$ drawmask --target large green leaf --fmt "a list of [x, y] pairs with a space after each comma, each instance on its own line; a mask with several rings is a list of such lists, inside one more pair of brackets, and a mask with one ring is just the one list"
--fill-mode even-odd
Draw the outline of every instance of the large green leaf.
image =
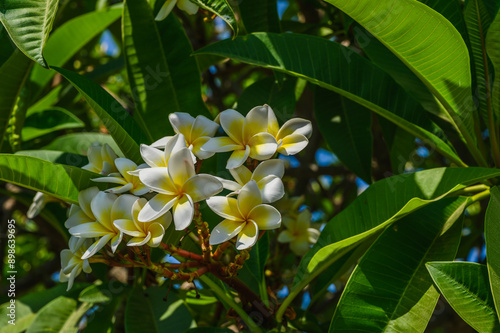
[[80, 319], [90, 307], [90, 304], [84, 303], [77, 308], [77, 302], [73, 299], [62, 296], [60, 296], [49, 303], [40, 310], [31, 324], [26, 333], [35, 333], [58, 332], [70, 333], [72, 332], [76, 333], [78, 330], [77, 324]]
[[499, 218], [500, 214], [500, 187], [495, 187], [491, 189], [490, 201], [486, 211], [484, 232], [486, 244], [487, 264], [491, 289], [497, 313], [499, 313], [500, 307], [500, 232], [499, 234], [500, 226], [500, 222]]
[[53, 108], [37, 112], [27, 117], [24, 123], [24, 127], [22, 129], [22, 137], [23, 141], [28, 141], [46, 134], [65, 129], [83, 128], [85, 125], [81, 120], [70, 112], [62, 108], [54, 107]]
[[150, 333], [163, 332], [183, 332], [193, 326], [193, 320], [190, 313], [184, 304], [183, 300], [179, 299], [173, 291], [169, 293], [166, 301], [162, 300], [167, 294], [167, 288], [155, 287], [151, 287], [144, 291], [139, 287], [135, 287], [128, 298], [125, 313], [125, 329], [126, 333], [141, 333], [146, 332]]
[[238, 23], [236, 19], [235, 14], [233, 10], [229, 4], [227, 0], [190, 0], [190, 1], [207, 10], [215, 14], [224, 20], [230, 27], [233, 31], [235, 36], [238, 34]]
[[4, 25], [0, 25], [0, 45], [2, 45], [2, 48], [0, 48], [0, 66], [2, 66], [5, 61], [10, 57], [16, 48], [14, 43], [11, 40], [7, 32], [3, 26]]
[[147, 144], [149, 141], [145, 136], [141, 129], [128, 112], [122, 107], [120, 103], [116, 100], [100, 86], [87, 78], [71, 71], [60, 68], [52, 67], [57, 71], [63, 75], [83, 96], [99, 117], [125, 156], [130, 159], [139, 164], [142, 160], [139, 148], [139, 144], [143, 143]]
[[486, 50], [489, 57], [492, 63], [493, 68], [495, 74], [492, 89], [492, 108], [497, 120], [500, 118], [500, 13], [495, 16], [493, 21], [490, 26], [488, 33], [486, 36]]
[[[52, 33], [45, 48], [44, 54], [50, 66], [63, 66], [78, 51], [100, 33], [107, 27], [121, 16], [121, 8], [112, 8], [101, 11], [98, 11], [78, 16], [65, 23]], [[29, 79], [39, 88], [38, 92], [47, 85], [56, 72], [45, 69], [43, 67], [35, 66]], [[38, 96], [38, 93], [33, 96]]]
[[315, 113], [318, 126], [321, 132], [331, 149], [344, 164], [352, 171], [366, 182], [371, 183], [372, 150], [373, 142], [373, 138], [371, 132], [372, 114], [362, 106], [346, 98], [328, 90], [318, 88], [315, 92]]
[[[373, 111], [404, 129], [413, 135], [420, 138], [439, 152], [459, 165], [464, 165], [452, 149], [442, 140], [430, 132], [432, 127], [420, 105], [410, 96], [386, 73], [369, 61], [344, 46], [317, 37], [295, 34], [254, 33], [234, 40], [225, 40], [208, 46], [195, 53], [202, 54], [214, 54], [232, 58], [236, 60], [282, 72], [305, 79], [324, 88], [334, 91]], [[314, 53], [300, 51], [315, 49]]]
[[479, 332], [500, 332], [500, 327], [489, 285], [487, 266], [474, 263], [462, 262], [431, 262], [426, 265], [429, 272], [434, 282], [448, 302], [459, 315], [470, 325]]
[[15, 51], [9, 58], [0, 68], [0, 77], [2, 78], [0, 81], [0, 148], [3, 142], [6, 130], [13, 111], [15, 107], [22, 88], [25, 82], [31, 66], [31, 61], [25, 55], [18, 51]]
[[443, 106], [450, 120], [461, 133], [478, 162], [485, 162], [478, 149], [474, 128], [473, 117], [474, 106], [471, 100], [471, 75], [468, 50], [463, 38], [453, 25], [440, 14], [423, 4], [413, 0], [393, 0], [381, 1], [359, 0], [355, 1], [333, 0], [325, 0], [344, 12], [368, 30], [406, 65], [429, 89]]
[[458, 198], [447, 198], [431, 204], [397, 222], [393, 227], [385, 230], [364, 256], [353, 272], [342, 294], [330, 326], [330, 332], [343, 331], [388, 332], [424, 332], [439, 296], [425, 267], [425, 262], [454, 259], [461, 236], [462, 223], [453, 223], [461, 217], [467, 203], [467, 198]]
[[43, 51], [50, 33], [57, 9], [58, 4], [58, 0], [18, 0], [14, 1], [2, 1], [0, 13], [0, 21], [8, 32], [12, 40], [23, 53], [47, 69], [48, 65], [44, 58]]
[[57, 138], [49, 144], [42, 149], [49, 150], [60, 151], [64, 152], [77, 154], [82, 155], [86, 155], [89, 147], [95, 144], [108, 144], [119, 156], [123, 156], [123, 155], [116, 143], [113, 139], [111, 135], [98, 133], [74, 133], [61, 136]]
[[[437, 168], [409, 174], [403, 174], [387, 178], [373, 184], [360, 195], [345, 209], [328, 222], [315, 245], [302, 259], [294, 280], [294, 286], [284, 304], [292, 301], [309, 282], [324, 271], [338, 260], [362, 243], [374, 237], [397, 220], [420, 208], [446, 196], [469, 185], [488, 179], [500, 176], [500, 170], [496, 170], [481, 168]], [[283, 305], [277, 315], [279, 320], [284, 310]]]
[[11, 183], [48, 194], [56, 198], [72, 203], [78, 203], [78, 195], [79, 191], [97, 185], [91, 179], [100, 177], [96, 174], [77, 167], [53, 163], [34, 157], [20, 155], [0, 154], [0, 180]]
[[257, 32], [281, 32], [280, 22], [277, 10], [277, 0], [254, 0], [250, 1], [241, 1], [239, 4], [242, 20], [248, 33]]
[[34, 157], [54, 163], [62, 164], [72, 166], [81, 167], [89, 163], [87, 157], [77, 154], [64, 152], [60, 151], [46, 150], [26, 150], [24, 151], [19, 151], [14, 154], [18, 155], [29, 156]]

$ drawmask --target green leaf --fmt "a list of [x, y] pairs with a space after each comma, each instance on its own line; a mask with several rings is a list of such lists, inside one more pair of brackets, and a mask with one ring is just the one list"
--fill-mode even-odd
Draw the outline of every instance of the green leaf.
[[167, 294], [167, 288], [155, 287], [151, 287], [144, 291], [140, 288], [136, 286], [132, 291], [127, 300], [127, 305], [125, 311], [125, 329], [126, 333], [141, 333], [146, 332], [150, 333], [161, 332], [183, 332], [193, 326], [193, 320], [182, 299], [178, 299], [176, 295], [172, 292], [168, 293], [167, 301], [162, 300]]
[[189, 329], [189, 330], [184, 333], [231, 333], [234, 331], [225, 328], [205, 327], [197, 327], [195, 328]]
[[352, 171], [366, 182], [371, 183], [372, 179], [371, 174], [373, 138], [371, 132], [372, 114], [362, 106], [346, 98], [328, 90], [318, 88], [315, 92], [315, 113], [318, 126], [323, 136], [331, 149], [344, 164]]
[[[168, 125], [168, 114], [175, 112], [188, 112], [196, 116], [204, 111], [203, 103], [201, 97], [200, 78], [196, 61], [189, 56], [191, 51], [190, 46], [183, 31], [174, 15], [170, 15], [157, 27], [150, 6], [146, 0], [125, 1], [123, 19], [123, 42], [128, 76], [137, 110], [135, 118], [144, 130], [149, 132], [150, 141], [156, 140], [173, 133]], [[178, 63], [185, 59], [189, 60], [184, 63]], [[161, 37], [159, 30], [164, 33]], [[142, 29], [135, 29], [138, 25]], [[165, 54], [171, 54], [168, 58]], [[197, 103], [198, 108], [193, 107]], [[175, 54], [175, 58], [171, 57]]]
[[[111, 299], [111, 293], [107, 290], [99, 286], [95, 285], [91, 285], [83, 290], [82, 291], [77, 299], [81, 302], [92, 303], [102, 303], [109, 302]], [[105, 292], [102, 291], [104, 290]]]
[[477, 147], [472, 114], [474, 106], [471, 102], [471, 75], [469, 63], [468, 49], [460, 34], [448, 20], [424, 4], [411, 0], [394, 0], [375, 2], [368, 0], [362, 0], [354, 2], [346, 2], [342, 0], [325, 0], [329, 3], [343, 11], [368, 30], [407, 66], [429, 89], [444, 107], [451, 121], [465, 140], [478, 162], [484, 161]]
[[243, 1], [239, 3], [239, 6], [243, 22], [248, 33], [257, 32], [281, 32], [280, 22], [277, 10], [277, 0], [253, 0], [251, 1]]
[[269, 232], [266, 232], [264, 235], [250, 251], [250, 258], [245, 263], [239, 276], [242, 281], [254, 291], [258, 290], [261, 297], [265, 302], [268, 298], [267, 289], [265, 281], [265, 265], [269, 257]]
[[493, 112], [498, 120], [500, 117], [500, 13], [498, 13], [491, 24], [486, 37], [486, 50], [489, 57], [492, 63], [493, 68], [495, 73], [494, 78], [492, 89], [492, 104]]
[[87, 157], [78, 154], [62, 152], [63, 151], [41, 150], [26, 150], [16, 152], [15, 155], [19, 155], [35, 157], [44, 160], [54, 163], [62, 164], [77, 167], [81, 167], [89, 163]]
[[31, 311], [30, 307], [25, 304], [20, 300], [16, 300], [15, 307], [13, 315], [15, 316], [15, 325], [11, 325], [8, 321], [12, 320], [11, 314], [11, 309], [8, 309], [9, 305], [12, 309], [12, 305], [8, 302], [0, 306], [0, 315], [5, 319], [0, 322], [0, 333], [19, 333], [25, 331], [29, 326], [34, 319], [36, 315]]
[[492, 17], [484, 3], [483, 0], [470, 0], [467, 4], [464, 12], [465, 20], [467, 26], [469, 38], [471, 45], [471, 60], [474, 64], [477, 88], [476, 97], [479, 103], [479, 111], [484, 121], [488, 122], [488, 110], [487, 97], [489, 99], [487, 87], [490, 77], [488, 69], [488, 64], [486, 55], [485, 38], [489, 27], [492, 21]]
[[462, 215], [468, 201], [466, 197], [444, 199], [429, 205], [397, 222], [394, 226], [385, 230], [371, 247], [354, 270], [343, 292], [334, 314], [329, 331], [404, 332], [424, 332], [439, 296], [425, 267], [427, 261], [454, 260], [461, 236], [462, 223], [455, 223]]
[[31, 66], [31, 61], [25, 55], [18, 51], [15, 51], [9, 58], [0, 68], [0, 77], [2, 78], [0, 81], [0, 146], [2, 145], [7, 127], [13, 111], [15, 107], [22, 88], [25, 82]]
[[[437, 168], [409, 174], [404, 174], [386, 178], [371, 185], [346, 208], [326, 224], [317, 242], [313, 247], [302, 259], [297, 271], [292, 290], [283, 304], [291, 302], [309, 282], [350, 251], [367, 240], [375, 236], [400, 218], [469, 185], [488, 179], [500, 176], [500, 170], [495, 170], [483, 168]], [[286, 307], [281, 306], [277, 316], [278, 320]]]
[[240, 96], [235, 107], [240, 113], [245, 114], [257, 105], [262, 105], [266, 104], [270, 105], [276, 115], [278, 120], [283, 123], [291, 118], [294, 114], [296, 102], [294, 91], [297, 85], [297, 79], [293, 78], [286, 78], [280, 87], [276, 80], [274, 77], [267, 77], [254, 83], [245, 89]]
[[490, 199], [486, 212], [484, 229], [484, 233], [486, 245], [487, 261], [487, 265], [491, 289], [494, 302], [498, 314], [500, 311], [500, 236], [499, 232], [500, 228], [500, 221], [498, 217], [500, 216], [500, 187], [492, 187]]
[[65, 129], [83, 128], [85, 125], [81, 120], [70, 112], [62, 108], [54, 107], [53, 108], [37, 112], [27, 117], [24, 123], [24, 127], [22, 129], [22, 137], [23, 141], [28, 141], [49, 133]]
[[[454, 151], [442, 140], [429, 131], [432, 127], [429, 119], [425, 119], [425, 114], [418, 103], [403, 90], [390, 76], [355, 52], [339, 44], [317, 37], [295, 34], [254, 33], [243, 37], [239, 37], [233, 40], [226, 40], [210, 45], [199, 50], [194, 54], [214, 54], [227, 57], [250, 64], [272, 69], [305, 79], [324, 88], [334, 91], [373, 111], [404, 129], [433, 147], [442, 154], [459, 165], [464, 166]], [[315, 54], [305, 53], [299, 50], [314, 50]]]
[[87, 318], [87, 325], [84, 331], [95, 333], [108, 333], [113, 332], [117, 318], [116, 319], [116, 314], [119, 313], [119, 307], [121, 306], [123, 299], [125, 295], [113, 295], [111, 301], [104, 304], [100, 304], [98, 309], [94, 313], [93, 315]]
[[233, 31], [234, 35], [238, 35], [238, 23], [236, 19], [235, 14], [233, 10], [229, 4], [227, 0], [189, 0], [196, 4], [200, 7], [209, 11], [223, 19], [229, 26]]
[[12, 40], [22, 52], [45, 68], [49, 67], [44, 58], [43, 51], [50, 33], [57, 9], [58, 4], [58, 0], [18, 0], [16, 1], [2, 1], [0, 8], [0, 21], [8, 32]]
[[7, 32], [3, 26], [4, 25], [0, 25], [0, 45], [4, 46], [0, 49], [0, 66], [2, 66], [5, 61], [10, 57], [16, 48], [14, 44], [11, 40]]
[[498, 318], [496, 314], [492, 295], [489, 286], [487, 266], [474, 263], [461, 262], [433, 262], [425, 264], [434, 282], [448, 302], [459, 315], [471, 326], [479, 332], [500, 332], [500, 326]]
[[123, 156], [123, 154], [116, 143], [113, 139], [111, 135], [98, 133], [74, 133], [61, 136], [57, 138], [49, 144], [42, 149], [49, 150], [60, 151], [64, 152], [77, 154], [82, 155], [86, 155], [89, 147], [95, 144], [102, 144], [100, 145], [108, 144], [119, 156]]
[[125, 156], [138, 164], [142, 161], [139, 148], [139, 144], [144, 143], [149, 143], [141, 129], [134, 120], [127, 110], [122, 107], [120, 103], [116, 100], [100, 86], [87, 78], [71, 71], [60, 68], [52, 67], [61, 74], [79, 91], [99, 117]]
[[78, 330], [77, 324], [82, 315], [90, 308], [89, 304], [83, 303], [77, 310], [77, 302], [73, 299], [62, 296], [60, 296], [49, 303], [39, 311], [26, 333], [62, 332], [67, 333], [79, 331]]
[[[107, 27], [121, 16], [122, 8], [112, 8], [101, 11], [93, 12], [78, 16], [66, 22], [54, 31], [48, 41], [44, 51], [45, 57], [50, 66], [62, 66], [76, 54], [79, 50], [93, 39]], [[40, 92], [49, 82], [56, 72], [45, 69], [43, 67], [35, 66], [29, 79], [39, 88], [37, 93], [33, 97], [37, 97]]]
[[0, 154], [0, 180], [11, 183], [48, 194], [54, 197], [70, 203], [78, 204], [78, 195], [79, 191], [93, 186], [99, 185], [91, 181], [92, 178], [99, 178], [98, 174], [84, 170], [80, 168], [66, 165], [52, 163], [38, 158], [28, 156], [5, 154]]

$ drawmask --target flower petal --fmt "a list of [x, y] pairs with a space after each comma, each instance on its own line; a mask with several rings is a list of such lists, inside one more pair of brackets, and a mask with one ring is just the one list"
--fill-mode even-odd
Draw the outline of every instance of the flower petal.
[[283, 230], [278, 236], [278, 242], [285, 243], [291, 242], [294, 238], [291, 233], [287, 230]]
[[281, 224], [281, 215], [277, 209], [272, 206], [265, 204], [261, 204], [252, 209], [252, 210], [249, 214], [249, 219], [253, 220], [261, 230], [269, 230], [279, 228]]
[[205, 143], [200, 149], [203, 151], [210, 152], [226, 152], [241, 149], [243, 146], [232, 139], [233, 138], [227, 137], [215, 137], [217, 138], [212, 138]]
[[320, 231], [316, 229], [312, 228], [308, 228], [308, 241], [310, 244], [314, 244], [317, 242], [320, 235]]
[[128, 173], [128, 171], [132, 171], [136, 169], [137, 169], [137, 164], [130, 160], [126, 158], [119, 158], [115, 159], [115, 164], [117, 168], [121, 175], [125, 177]]
[[123, 178], [113, 177], [101, 177], [99, 178], [98, 178], [90, 179], [95, 182], [106, 183], [113, 183], [123, 185], [127, 184], [127, 183]]
[[130, 191], [133, 187], [133, 183], [129, 183], [125, 185], [112, 188], [106, 190], [105, 192], [111, 193], [120, 194]]
[[190, 150], [186, 148], [183, 148], [173, 154], [169, 162], [167, 170], [171, 180], [174, 185], [178, 188], [182, 187], [188, 180], [195, 175], [195, 171], [193, 162]]
[[112, 207], [111, 214], [111, 222], [120, 219], [126, 219], [133, 220], [132, 212], [132, 208], [134, 204], [139, 198], [133, 195], [125, 194], [118, 197], [115, 201]]
[[168, 168], [162, 167], [154, 167], [156, 168], [145, 169], [140, 172], [139, 177], [140, 181], [147, 186], [157, 192], [168, 195], [174, 195], [176, 190], [174, 185], [171, 181], [168, 172]]
[[204, 116], [200, 115], [196, 117], [196, 118], [191, 129], [191, 141], [195, 140], [202, 137], [213, 137], [217, 131], [219, 127], [219, 125], [213, 121]]
[[167, 167], [170, 160], [170, 159], [175, 153], [184, 148], [187, 148], [186, 141], [186, 139], [183, 134], [180, 133], [175, 135], [166, 143], [164, 153], [164, 160]]
[[66, 221], [64, 225], [68, 229], [78, 225], [90, 222], [95, 222], [95, 218], [93, 218], [93, 219], [86, 215], [84, 211], [78, 208], [78, 210], [74, 209], [73, 209], [72, 213]]
[[250, 157], [254, 159], [261, 160], [265, 160], [270, 158], [274, 155], [276, 151], [278, 146], [275, 138], [271, 134], [267, 133], [259, 133], [253, 136], [252, 136], [248, 143], [251, 149], [250, 152]]
[[165, 19], [170, 13], [177, 2], [177, 0], [167, 0], [163, 5], [155, 18], [156, 21], [161, 21]]
[[244, 150], [242, 149], [233, 151], [233, 152], [227, 162], [226, 167], [228, 169], [232, 169], [241, 166], [247, 159], [250, 153], [250, 147], [247, 145]]
[[173, 136], [166, 136], [154, 142], [149, 147], [158, 148], [164, 149], [167, 143], [172, 137]]
[[88, 259], [104, 247], [108, 242], [108, 241], [112, 239], [114, 235], [112, 234], [108, 234], [101, 237], [92, 244], [83, 255], [80, 259]]
[[188, 194], [192, 198], [193, 202], [198, 202], [204, 200], [217, 194], [223, 190], [222, 183], [215, 177], [211, 175], [205, 174], [200, 174], [192, 177], [185, 183], [182, 189], [183, 192]]
[[149, 222], [154, 220], [165, 214], [177, 201], [177, 196], [171, 195], [158, 194], [146, 203], [139, 213], [138, 218], [139, 222]]
[[69, 229], [69, 233], [74, 236], [82, 238], [87, 238], [100, 237], [113, 232], [98, 222], [90, 222], [75, 226]]
[[137, 196], [141, 196], [149, 192], [150, 190], [151, 189], [142, 184], [137, 186], [136, 186], [134, 190], [133, 188], [130, 192], [135, 195]]
[[283, 138], [280, 146], [277, 150], [279, 153], [287, 156], [290, 155], [294, 155], [298, 153], [304, 149], [308, 144], [308, 139], [304, 136], [300, 134], [293, 134]]
[[306, 210], [301, 211], [297, 217], [296, 222], [296, 226], [297, 230], [301, 230], [300, 231], [305, 233], [308, 228], [309, 228], [311, 223], [312, 215], [309, 209], [304, 209]]
[[197, 13], [199, 7], [196, 4], [192, 3], [188, 0], [178, 0], [177, 4], [178, 8], [186, 12], [191, 15], [193, 15]]
[[280, 199], [284, 196], [285, 192], [284, 185], [281, 179], [273, 175], [270, 175], [260, 180], [257, 184], [261, 192], [263, 203], [271, 203], [276, 201]]
[[239, 185], [243, 186], [252, 179], [252, 173], [246, 166], [242, 165], [236, 168], [230, 169], [228, 170]]
[[113, 253], [115, 252], [121, 241], [123, 237], [123, 233], [121, 232], [120, 232], [114, 236], [111, 240], [111, 249]]
[[166, 164], [164, 160], [164, 152], [156, 148], [143, 144], [141, 144], [140, 148], [140, 152], [143, 159], [150, 167], [166, 167]]
[[191, 223], [194, 215], [194, 205], [192, 200], [189, 195], [183, 195], [176, 203], [173, 208], [173, 219], [176, 230], [183, 230], [188, 227]]
[[253, 180], [251, 180], [241, 189], [237, 199], [238, 204], [238, 208], [240, 212], [242, 217], [247, 218], [252, 209], [258, 205], [262, 204], [262, 199], [261, 194], [256, 182]]
[[112, 221], [111, 220], [111, 213], [114, 202], [119, 198], [114, 194], [102, 192], [98, 192], [91, 202], [91, 208], [94, 215], [99, 222], [111, 230]]
[[245, 118], [242, 114], [233, 109], [229, 109], [220, 113], [220, 122], [222, 127], [227, 135], [237, 143], [243, 144], [243, 129]]
[[308, 241], [304, 239], [296, 239], [290, 243], [290, 248], [295, 254], [300, 256], [304, 255], [309, 251], [310, 247]]
[[216, 178], [222, 183], [222, 184], [224, 188], [225, 189], [233, 191], [238, 191], [240, 190], [242, 186], [236, 182], [235, 181], [227, 180], [223, 178], [219, 177]]
[[92, 199], [96, 197], [99, 192], [98, 188], [94, 186], [94, 187], [89, 188], [81, 191], [80, 192], [78, 196], [78, 200], [80, 208], [82, 209], [87, 216], [95, 220], [95, 217], [92, 211], [91, 207], [91, 203]]
[[258, 232], [259, 230], [256, 224], [252, 221], [248, 221], [245, 226], [240, 232], [237, 239], [236, 245], [236, 249], [241, 250], [243, 250], [252, 247], [257, 242], [258, 236]]
[[268, 105], [260, 106], [255, 107], [249, 111], [245, 118], [243, 129], [243, 137], [245, 141], [249, 140], [250, 138], [259, 133], [263, 132], [267, 133], [268, 127]]
[[141, 237], [135, 237], [131, 238], [127, 244], [127, 246], [141, 246], [146, 244], [151, 238], [151, 233], [149, 233], [145, 236]]
[[228, 220], [226, 219], [213, 228], [209, 241], [210, 245], [214, 245], [222, 243], [231, 239], [235, 236], [244, 228], [245, 224], [241, 222]]
[[176, 134], [180, 133], [184, 135], [186, 141], [191, 142], [191, 129], [195, 120], [190, 114], [182, 112], [176, 112], [169, 115], [169, 120]]
[[216, 196], [208, 199], [206, 201], [211, 210], [220, 216], [228, 220], [239, 221], [243, 220], [239, 211], [238, 206], [237, 199], [229, 197], [220, 196]]
[[205, 137], [200, 137], [196, 139], [196, 140], [192, 142], [192, 151], [198, 159], [203, 160], [203, 159], [207, 159], [214, 155], [216, 153], [207, 151], [201, 150], [201, 147], [205, 145], [211, 138], [207, 136], [203, 136]]
[[276, 137], [279, 131], [279, 124], [275, 114], [271, 107], [268, 106], [268, 125], [267, 132]]
[[165, 227], [158, 223], [153, 223], [149, 226], [148, 230], [151, 236], [150, 238], [149, 245], [151, 247], [155, 247], [159, 246], [164, 236], [165, 232]]
[[135, 237], [144, 237], [147, 235], [142, 231], [144, 230], [139, 230], [133, 221], [128, 219], [118, 219], [113, 222], [116, 228], [125, 234]]
[[256, 180], [258, 182], [265, 177], [272, 175], [281, 178], [284, 176], [285, 169], [283, 160], [277, 159], [273, 159], [271, 160], [263, 161], [256, 167], [252, 175], [252, 179]]
[[281, 128], [278, 133], [277, 138], [282, 139], [289, 135], [296, 134], [300, 134], [306, 137], [306, 138], [310, 138], [312, 131], [312, 125], [310, 121], [305, 119], [299, 118], [292, 118], [286, 122]]

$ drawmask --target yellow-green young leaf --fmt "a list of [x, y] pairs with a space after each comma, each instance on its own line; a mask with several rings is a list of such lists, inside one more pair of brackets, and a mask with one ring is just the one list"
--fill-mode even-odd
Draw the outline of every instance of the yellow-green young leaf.
[[362, 258], [350, 277], [335, 311], [329, 331], [414, 332], [423, 332], [432, 314], [439, 295], [425, 267], [425, 263], [430, 261], [454, 259], [459, 243], [463, 224], [454, 222], [461, 218], [467, 203], [467, 198], [458, 198], [447, 198], [431, 204], [401, 219], [392, 227], [385, 230]]
[[111, 135], [126, 157], [132, 160], [138, 164], [142, 163], [139, 147], [141, 143], [147, 144], [151, 142], [146, 137], [144, 133], [128, 112], [122, 107], [120, 103], [116, 100], [100, 86], [91, 80], [74, 72], [62, 68], [52, 67], [67, 79], [83, 96], [99, 117]]
[[64, 201], [77, 204], [79, 191], [93, 186], [100, 185], [90, 180], [99, 177], [99, 175], [82, 169], [78, 167], [58, 164], [43, 160], [35, 157], [19, 155], [5, 154], [0, 154], [0, 180], [11, 183], [37, 191], [45, 193]]
[[23, 53], [45, 68], [49, 67], [43, 56], [43, 51], [50, 33], [57, 9], [58, 4], [58, 0], [17, 0], [15, 1], [2, 1], [0, 4], [0, 20], [9, 34], [12, 40]]
[[[387, 119], [432, 146], [441, 154], [461, 166], [465, 165], [450, 146], [431, 132], [434, 128], [420, 105], [410, 96], [386, 73], [372, 63], [355, 52], [337, 43], [313, 36], [294, 34], [254, 33], [242, 37], [238, 37], [233, 40], [226, 40], [206, 46], [194, 54], [209, 54], [227, 57], [243, 62], [283, 72], [290, 75], [302, 78], [346, 97]], [[300, 50], [315, 50], [315, 52], [304, 52]]]
[[[55, 30], [51, 35], [44, 50], [44, 55], [49, 65], [61, 67], [84, 46], [93, 39], [107, 27], [121, 16], [122, 11], [121, 8], [112, 8], [101, 11], [97, 11], [78, 16], [66, 22]], [[34, 92], [32, 96], [37, 97], [41, 91], [49, 82], [56, 72], [44, 68], [39, 66], [35, 66], [29, 79], [36, 85], [38, 91]]]
[[426, 266], [435, 284], [451, 306], [464, 320], [478, 332], [500, 332], [500, 326], [498, 317], [496, 313], [492, 295], [489, 287], [488, 272], [486, 265], [466, 262], [429, 262]]
[[31, 61], [22, 53], [18, 51], [14, 51], [9, 58], [0, 68], [0, 147], [5, 139], [5, 134], [12, 114], [31, 67]]
[[443, 106], [450, 120], [464, 138], [475, 157], [479, 162], [484, 161], [477, 147], [477, 141], [474, 130], [474, 119], [473, 114], [475, 106], [471, 97], [471, 80], [470, 61], [467, 47], [462, 37], [452, 24], [440, 14], [422, 3], [412, 0], [389, 0], [383, 1], [361, 0], [350, 1], [340, 0], [325, 0], [344, 12], [369, 31], [405, 64], [429, 89]]
[[484, 229], [485, 236], [487, 260], [487, 265], [489, 276], [491, 289], [497, 313], [499, 313], [500, 307], [500, 231], [500, 189], [498, 186], [491, 189], [491, 194], [489, 203], [486, 211], [485, 222], [485, 231]]
[[486, 38], [486, 47], [487, 53], [492, 63], [494, 71], [494, 78], [492, 90], [492, 108], [497, 120], [500, 119], [500, 10], [495, 17], [488, 31]]
[[233, 10], [229, 4], [227, 0], [190, 0], [190, 1], [220, 17], [226, 22], [233, 31], [234, 35], [238, 35], [238, 24]]

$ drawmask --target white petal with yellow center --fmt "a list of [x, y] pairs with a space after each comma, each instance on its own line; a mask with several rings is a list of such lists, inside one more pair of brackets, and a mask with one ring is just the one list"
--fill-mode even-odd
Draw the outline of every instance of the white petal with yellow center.
[[278, 133], [276, 137], [279, 139], [283, 139], [287, 136], [294, 134], [299, 134], [305, 136], [306, 138], [310, 138], [312, 131], [312, 126], [311, 121], [300, 118], [294, 118], [287, 121], [281, 128]]
[[255, 135], [259, 133], [267, 133], [268, 127], [268, 105], [260, 106], [255, 107], [249, 111], [245, 118], [243, 129], [243, 134], [244, 142], [248, 144], [248, 140]]
[[263, 203], [262, 202], [261, 194], [256, 182], [252, 180], [241, 189], [237, 199], [238, 208], [240, 212], [242, 217], [248, 218], [249, 214], [253, 208]]
[[261, 204], [253, 208], [248, 215], [248, 219], [254, 221], [257, 225], [260, 230], [269, 230], [279, 228], [281, 224], [281, 215], [277, 209], [269, 205], [265, 204]]
[[200, 148], [202, 151], [213, 152], [226, 152], [236, 150], [243, 149], [244, 146], [242, 144], [235, 141], [232, 138], [228, 137], [217, 137], [211, 139]]
[[212, 230], [209, 241], [210, 245], [214, 245], [222, 243], [231, 239], [237, 235], [244, 227], [245, 223], [238, 221], [234, 221], [226, 219], [220, 223]]
[[308, 144], [308, 139], [301, 134], [294, 134], [287, 136], [281, 140], [281, 144], [277, 150], [281, 154], [288, 156], [289, 155], [294, 155], [298, 153], [304, 149]]
[[236, 221], [244, 221], [239, 211], [238, 206], [237, 199], [229, 197], [217, 196], [210, 198], [206, 201], [211, 210], [215, 212], [218, 215], [226, 219]]
[[278, 146], [275, 138], [271, 134], [267, 133], [258, 133], [251, 137], [247, 145], [251, 148], [249, 156], [254, 159], [261, 160], [265, 160], [271, 158], [276, 152]]
[[227, 162], [226, 167], [228, 169], [232, 169], [241, 166], [248, 158], [250, 154], [250, 147], [247, 145], [244, 150], [234, 150]]
[[150, 200], [149, 200], [141, 210], [138, 216], [138, 220], [141, 222], [149, 222], [154, 220], [160, 217], [168, 212], [174, 205], [178, 199], [177, 195], [171, 195], [157, 194]]
[[145, 169], [141, 171], [139, 177], [142, 183], [148, 187], [159, 193], [164, 194], [171, 195], [175, 195], [177, 191], [175, 186], [171, 180], [168, 172], [168, 168], [162, 167], [153, 168]]
[[173, 207], [173, 219], [176, 230], [183, 230], [188, 227], [191, 223], [194, 215], [194, 205], [192, 200], [189, 195], [186, 194], [179, 198]]
[[251, 221], [247, 221], [247, 222], [244, 228], [239, 232], [236, 244], [236, 249], [241, 250], [243, 250], [252, 247], [257, 242], [259, 229], [255, 222]]
[[205, 174], [200, 174], [189, 178], [183, 186], [182, 191], [187, 194], [192, 198], [193, 202], [198, 202], [209, 198], [222, 191], [223, 189], [222, 183], [215, 177], [211, 175]]
[[243, 135], [243, 129], [245, 120], [244, 116], [235, 110], [229, 109], [220, 113], [220, 122], [222, 127], [227, 135], [238, 144], [244, 144]]

